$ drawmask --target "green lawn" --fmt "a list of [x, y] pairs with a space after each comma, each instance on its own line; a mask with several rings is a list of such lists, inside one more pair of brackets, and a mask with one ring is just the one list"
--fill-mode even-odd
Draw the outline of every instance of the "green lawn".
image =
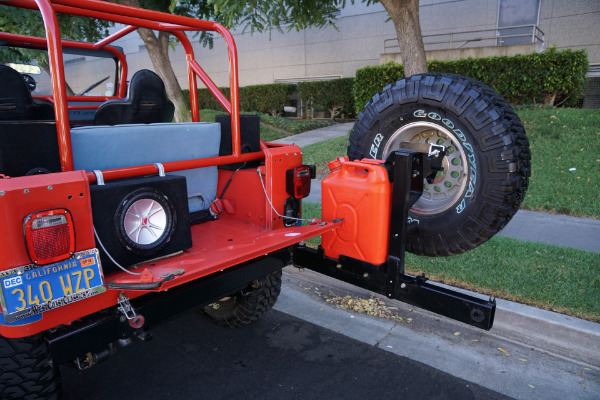
[[407, 253], [405, 265], [407, 272], [414, 275], [424, 273], [433, 280], [518, 302], [529, 304], [534, 306], [600, 322], [600, 255], [587, 251], [523, 241], [500, 236], [496, 236], [481, 246], [471, 251], [456, 256], [432, 258], [417, 256]]
[[530, 141], [532, 156], [532, 174], [528, 191], [522, 206], [529, 209], [586, 217], [600, 218], [600, 111], [591, 109], [550, 109], [546, 110], [520, 110], [518, 113], [524, 125]]

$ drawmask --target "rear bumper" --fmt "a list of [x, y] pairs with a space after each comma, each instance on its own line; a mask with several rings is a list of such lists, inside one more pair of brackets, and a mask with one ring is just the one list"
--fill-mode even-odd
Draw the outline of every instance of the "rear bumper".
[[175, 288], [165, 292], [151, 293], [131, 300], [131, 304], [137, 315], [144, 316], [144, 325], [138, 328], [133, 328], [121, 312], [115, 307], [94, 314], [52, 333], [46, 337], [54, 365], [59, 365], [91, 352], [97, 352], [105, 349], [109, 344], [121, 339], [134, 337], [164, 321], [238, 291], [246, 287], [248, 283], [264, 275], [282, 268], [290, 263], [292, 253], [286, 248], [263, 257], [237, 266]]

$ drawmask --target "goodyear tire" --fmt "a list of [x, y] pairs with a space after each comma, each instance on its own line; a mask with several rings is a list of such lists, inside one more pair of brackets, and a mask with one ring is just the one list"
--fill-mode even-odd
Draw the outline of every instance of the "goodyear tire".
[[203, 308], [204, 313], [214, 322], [220, 326], [233, 327], [239, 327], [247, 325], [257, 320], [274, 306], [281, 290], [281, 281], [282, 271], [278, 270], [270, 274], [268, 274], [252, 282], [247, 288], [236, 294], [223, 298], [208, 305]]
[[411, 141], [441, 144], [447, 147], [448, 153], [444, 160], [444, 171], [438, 174], [433, 184], [426, 184], [423, 195], [410, 211], [406, 245], [407, 250], [418, 255], [439, 256], [458, 254], [476, 247], [501, 230], [515, 213], [524, 197], [530, 174], [530, 149], [522, 123], [510, 105], [489, 87], [466, 77], [447, 74], [423, 74], [406, 78], [386, 87], [369, 102], [360, 114], [351, 134], [348, 155], [350, 159], [372, 158], [384, 159], [404, 141]]
[[30, 337], [11, 339], [0, 336], [0, 398], [4, 400], [21, 399], [60, 399], [60, 376], [57, 368], [51, 365], [50, 358], [47, 346], [41, 335], [35, 335]]

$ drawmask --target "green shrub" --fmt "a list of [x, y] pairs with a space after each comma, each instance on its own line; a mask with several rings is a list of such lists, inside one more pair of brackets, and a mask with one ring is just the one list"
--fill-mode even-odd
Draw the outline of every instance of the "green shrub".
[[[226, 111], [220, 104], [217, 100], [208, 89], [204, 88], [198, 90], [198, 96], [199, 108], [200, 110], [205, 109], [222, 111]], [[220, 87], [221, 92], [229, 99], [230, 96], [229, 87]], [[189, 90], [187, 89], [182, 90], [182, 91], [185, 98], [189, 100]]]
[[254, 85], [240, 88], [240, 109], [246, 111], [256, 111], [265, 113], [269, 113], [274, 116], [279, 115], [283, 110], [283, 108], [287, 101], [287, 97], [295, 90], [295, 84], [276, 83], [272, 84]]
[[[295, 88], [294, 84], [275, 83], [271, 84], [246, 86], [239, 89], [240, 109], [244, 111], [256, 111], [278, 115], [282, 110], [287, 100], [287, 96], [293, 92]], [[198, 90], [199, 109], [211, 109], [220, 111], [224, 111], [224, 109], [208, 89], [204, 88]], [[220, 87], [221, 92], [229, 99], [230, 97], [230, 91], [229, 87]], [[189, 99], [189, 90], [184, 90], [184, 96]]]
[[369, 100], [377, 93], [381, 91], [386, 86], [403, 78], [404, 74], [403, 66], [399, 64], [391, 63], [378, 66], [369, 66], [357, 70], [353, 92], [355, 100], [355, 105], [357, 113], [361, 111]]
[[[432, 60], [428, 62], [428, 71], [458, 74], [478, 80], [493, 88], [513, 104], [533, 104], [560, 105], [575, 101], [583, 92], [588, 64], [587, 55], [584, 50], [564, 50], [558, 51], [553, 47], [542, 52], [524, 55], [493, 57], [475, 59], [470, 58], [453, 61], [440, 61]], [[402, 65], [391, 63], [381, 66], [367, 67], [357, 70], [354, 92], [356, 109], [360, 111], [369, 100], [386, 86], [404, 77]]]
[[339, 79], [303, 82], [298, 83], [298, 88], [299, 96], [307, 105], [320, 111], [329, 111], [332, 119], [342, 113], [353, 113], [354, 109], [354, 99], [353, 94], [354, 78], [341, 78]]
[[291, 120], [285, 118], [273, 116], [269, 114], [261, 113], [257, 113], [260, 117], [261, 123], [269, 125], [283, 131], [295, 134], [332, 125], [334, 122], [326, 121], [313, 121]]

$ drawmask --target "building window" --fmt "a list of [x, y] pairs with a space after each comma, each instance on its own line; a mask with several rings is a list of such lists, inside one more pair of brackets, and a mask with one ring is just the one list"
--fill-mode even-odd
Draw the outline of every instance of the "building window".
[[536, 41], [535, 39], [539, 17], [539, 12], [540, 0], [499, 0], [498, 23], [497, 22], [498, 32], [498, 45], [513, 45], [531, 43]]

